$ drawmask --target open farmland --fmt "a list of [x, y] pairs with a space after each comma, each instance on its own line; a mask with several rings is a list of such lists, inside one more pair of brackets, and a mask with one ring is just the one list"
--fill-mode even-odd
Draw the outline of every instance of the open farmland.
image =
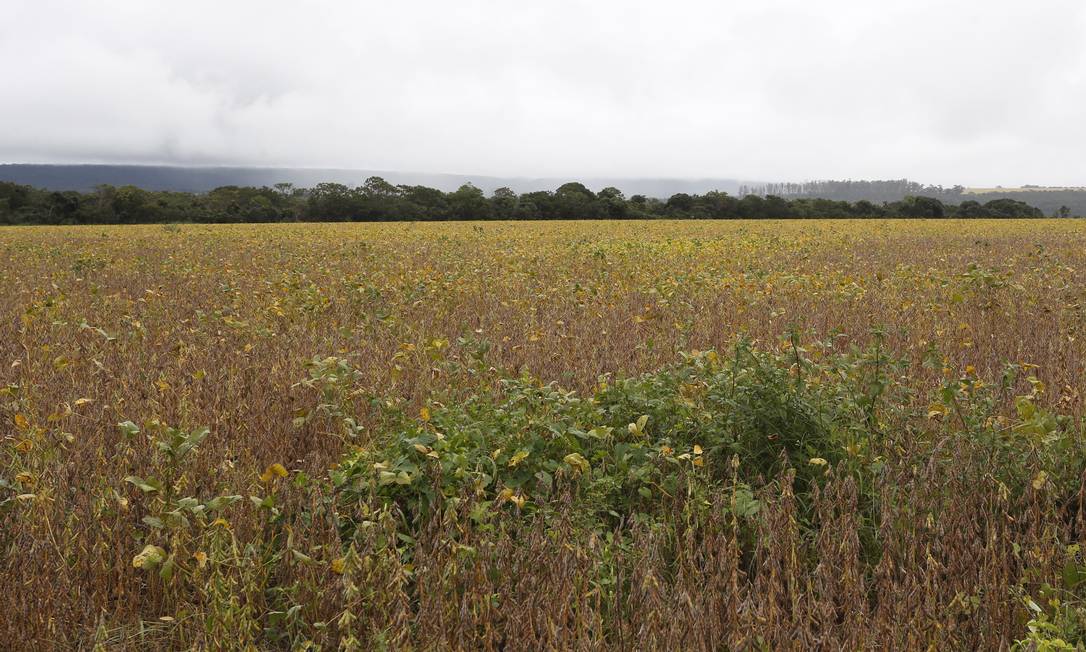
[[1086, 370], [1086, 225], [1074, 220], [502, 222], [212, 226], [12, 227], [0, 232], [0, 639], [49, 648], [414, 649], [779, 649], [788, 647], [989, 649], [1086, 627], [1086, 570], [1077, 547], [1084, 540], [1082, 420]]

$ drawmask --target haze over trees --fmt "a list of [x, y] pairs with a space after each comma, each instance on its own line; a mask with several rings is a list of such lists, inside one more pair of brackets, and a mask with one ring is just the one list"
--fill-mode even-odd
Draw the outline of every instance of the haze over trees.
[[[976, 211], [975, 203], [986, 205], [994, 200], [1011, 200], [1035, 206], [1046, 215], [1057, 217], [1067, 217], [1071, 215], [1086, 215], [1086, 190], [1079, 188], [1050, 188], [1033, 185], [1005, 189], [998, 187], [986, 190], [982, 193], [974, 192], [960, 185], [951, 186], [927, 185], [905, 179], [893, 180], [827, 180], [796, 183], [770, 183], [739, 186], [739, 195], [754, 194], [763, 196], [776, 195], [788, 199], [811, 199], [816, 198], [855, 202], [864, 200], [877, 203], [900, 201], [910, 196], [922, 196], [936, 198], [945, 204], [968, 205], [966, 218]], [[992, 211], [1003, 212], [997, 204]]]

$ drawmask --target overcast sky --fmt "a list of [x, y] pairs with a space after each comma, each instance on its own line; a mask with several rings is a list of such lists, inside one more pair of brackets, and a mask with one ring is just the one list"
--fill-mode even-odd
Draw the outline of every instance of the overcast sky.
[[84, 162], [283, 165], [524, 176], [653, 176], [796, 180], [826, 178], [908, 178], [947, 185], [1086, 184], [1086, 3], [1081, 0], [766, 0], [685, 2], [674, 0], [513, 1], [209, 0], [0, 0], [0, 162]]

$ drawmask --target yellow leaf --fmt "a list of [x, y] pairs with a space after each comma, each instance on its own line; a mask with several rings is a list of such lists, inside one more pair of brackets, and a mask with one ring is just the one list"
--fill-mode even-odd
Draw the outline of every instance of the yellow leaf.
[[343, 574], [345, 570], [345, 564], [346, 566], [345, 558], [342, 557], [334, 559], [330, 562], [330, 568], [334, 573], [339, 574]]
[[1040, 470], [1036, 475], [1032, 481], [1032, 485], [1035, 490], [1040, 490], [1046, 483], [1048, 478], [1048, 474], [1044, 470]]
[[425, 422], [429, 422], [431, 417], [431, 412], [429, 408], [424, 406], [420, 408], [419, 413], [420, 419]]
[[14, 448], [19, 452], [26, 453], [30, 452], [33, 448], [33, 442], [28, 439], [24, 439], [19, 442]]
[[268, 483], [277, 477], [282, 478], [288, 475], [287, 471], [283, 465], [279, 463], [274, 463], [266, 468], [266, 470], [260, 475], [261, 482]]
[[196, 561], [199, 568], [204, 568], [206, 565], [208, 557], [206, 553], [202, 551], [198, 551], [192, 555]]
[[16, 427], [22, 430], [27, 430], [30, 426], [29, 422], [26, 416], [20, 413], [14, 414], [14, 423]]
[[152, 545], [147, 545], [140, 553], [133, 558], [132, 563], [133, 567], [144, 569], [152, 569], [166, 559], [166, 553], [164, 549], [158, 546]]
[[563, 458], [565, 462], [582, 473], [587, 473], [591, 471], [591, 466], [587, 459], [578, 453], [570, 453]]
[[701, 455], [703, 454], [703, 450], [701, 446], [697, 444], [695, 444], [693, 448], [693, 451], [695, 455]]
[[93, 403], [93, 399], [89, 398], [80, 398], [73, 402], [75, 406], [78, 407], [92, 403]]
[[809, 463], [813, 465], [825, 466], [829, 463], [824, 458], [817, 457], [809, 459]]

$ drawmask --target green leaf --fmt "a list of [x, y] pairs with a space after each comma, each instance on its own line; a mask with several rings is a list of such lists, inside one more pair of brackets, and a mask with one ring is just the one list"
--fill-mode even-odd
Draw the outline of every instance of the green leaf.
[[174, 555], [171, 554], [162, 564], [159, 575], [162, 580], [167, 582], [171, 580], [176, 570], [176, 563]]
[[316, 562], [313, 559], [297, 550], [291, 550], [291, 551], [294, 558], [299, 561], [308, 564], [312, 564]]
[[145, 480], [137, 476], [126, 476], [125, 481], [134, 485], [145, 493], [149, 493], [158, 492], [162, 490], [161, 482], [152, 478]]
[[220, 496], [215, 498], [208, 502], [206, 506], [209, 511], [217, 511], [235, 503], [243, 497], [239, 495], [229, 495], [227, 496]]
[[139, 434], [141, 429], [131, 421], [125, 421], [117, 424], [117, 426], [125, 437], [130, 439]]

